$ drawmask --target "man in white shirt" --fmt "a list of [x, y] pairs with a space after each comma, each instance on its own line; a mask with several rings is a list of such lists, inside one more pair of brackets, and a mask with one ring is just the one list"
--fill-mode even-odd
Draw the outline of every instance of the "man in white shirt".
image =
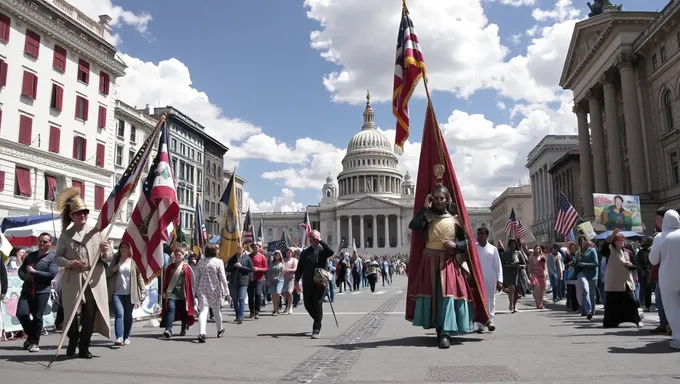
[[[495, 330], [494, 320], [495, 310], [495, 294], [502, 289], [503, 275], [499, 253], [497, 248], [488, 242], [489, 230], [483, 227], [477, 230], [477, 240], [476, 247], [482, 271], [487, 299], [487, 308], [489, 315], [490, 324], [488, 328], [490, 332]], [[483, 333], [483, 326], [478, 325], [478, 333]]]

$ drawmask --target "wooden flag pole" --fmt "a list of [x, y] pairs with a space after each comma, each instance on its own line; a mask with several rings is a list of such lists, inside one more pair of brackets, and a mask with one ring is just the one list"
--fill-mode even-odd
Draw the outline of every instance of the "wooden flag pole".
[[[81, 287], [68, 320], [65, 325], [54, 357], [46, 367], [48, 370], [56, 360], [60, 353], [68, 333], [77, 313], [78, 308], [81, 304], [86, 290], [93, 275], [96, 265], [100, 260], [101, 252], [101, 248], [98, 248], [94, 264], [90, 266], [85, 282]], [[107, 241], [113, 229], [114, 225], [110, 223], [105, 237]], [[117, 218], [121, 211], [123, 204], [120, 204], [112, 218]], [[167, 115], [165, 113], [161, 116], [161, 120], [159, 123], [159, 127], [165, 120]], [[150, 157], [148, 155], [146, 161], [142, 166], [145, 168]], [[110, 314], [105, 314], [103, 315], [107, 316]]]

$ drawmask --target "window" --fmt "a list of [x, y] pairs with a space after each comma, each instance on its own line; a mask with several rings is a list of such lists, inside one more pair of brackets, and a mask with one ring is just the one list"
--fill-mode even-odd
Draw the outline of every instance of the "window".
[[89, 84], [90, 67], [88, 62], [82, 59], [79, 59], [78, 65], [77, 80], [86, 84]]
[[98, 108], [98, 128], [106, 129], [107, 115], [107, 110], [105, 106], [100, 105]]
[[128, 162], [131, 162], [134, 158], [136, 154], [136, 151], [133, 149], [129, 149], [128, 158]]
[[52, 86], [52, 91], [51, 95], [50, 108], [51, 108], [57, 111], [62, 111], [63, 101], [63, 89], [62, 87], [58, 85], [53, 83]]
[[99, 167], [103, 168], [105, 163], [105, 144], [101, 143], [97, 143], [96, 152], [96, 165]]
[[14, 194], [17, 196], [30, 197], [32, 196], [31, 175], [31, 170], [26, 168], [16, 167], [15, 172], [15, 179]]
[[86, 159], [87, 140], [83, 137], [79, 136], [75, 136], [73, 140], [73, 158], [77, 160], [85, 161]]
[[136, 127], [132, 126], [130, 128], [130, 141], [134, 143], [135, 141], [136, 143]]
[[202, 155], [199, 151], [197, 161], [200, 163], [202, 163]]
[[197, 169], [197, 180], [199, 184], [198, 187], [200, 190], [202, 183], [202, 171], [199, 169]]
[[134, 208], [134, 202], [130, 200], [127, 201], [126, 214], [126, 221], [130, 221]]
[[667, 59], [665, 48], [665, 46], [661, 46], [660, 49], [660, 55], [661, 63], [665, 63]]
[[680, 160], [677, 152], [672, 152], [669, 156], [670, 169], [671, 173], [670, 178], [672, 185], [680, 184]]
[[185, 156], [186, 154], [186, 146], [184, 144], [180, 144], [180, 152], [182, 156]]
[[124, 138], [125, 136], [125, 123], [123, 120], [119, 119], [118, 121], [117, 132], [117, 136], [120, 138]]
[[172, 158], [172, 166], [173, 174], [176, 175], [177, 175], [178, 169], [177, 159], [176, 158]]
[[19, 133], [18, 142], [26, 145], [30, 145], [32, 141], [32, 118], [25, 115], [21, 115], [19, 123]]
[[80, 194], [83, 200], [85, 199], [85, 191], [84, 184], [82, 181], [76, 180], [72, 180], [72, 187], [77, 188], [80, 190]]
[[11, 20], [7, 15], [3, 14], [0, 13], [0, 40], [6, 43], [9, 42], [10, 33], [11, 27]]
[[83, 97], [81, 96], [76, 96], [76, 105], [75, 118], [83, 121], [87, 121], [88, 120], [89, 110], [89, 101]]
[[104, 204], [105, 194], [105, 192], [104, 187], [100, 186], [95, 186], [95, 193], [94, 206], [95, 210], [101, 210]]
[[23, 78], [21, 96], [29, 98], [33, 100], [37, 99], [37, 94], [38, 78], [36, 74], [28, 71], [24, 71]]
[[217, 168], [215, 164], [212, 164], [212, 175], [216, 177], [217, 177]]
[[109, 95], [110, 83], [110, 78], [108, 74], [102, 71], [100, 72], [99, 83], [99, 91], [100, 93], [105, 95]]
[[56, 178], [53, 176], [45, 174], [45, 186], [44, 199], [50, 201], [55, 201], [57, 187]]
[[26, 31], [25, 46], [25, 53], [37, 59], [39, 56], [40, 41], [41, 39], [40, 35], [32, 31], [27, 29]]
[[0, 60], [0, 87], [5, 87], [7, 82], [8, 65], [7, 64], [4, 60]]
[[123, 164], [123, 146], [119, 146], [121, 145], [117, 146], [116, 145], [115, 160], [115, 165], [120, 166], [124, 165]]
[[51, 126], [50, 129], [49, 141], [49, 145], [48, 150], [51, 152], [55, 153], [59, 153], [60, 149], [60, 129], [57, 127]]
[[652, 56], [652, 69], [655, 70], [656, 70], [658, 66], [658, 61], [657, 56], [658, 55], [654, 54]]
[[54, 69], [64, 74], [66, 67], [67, 53], [66, 49], [60, 46], [55, 45], [54, 49], [53, 58], [53, 69]]
[[171, 139], [171, 149], [172, 151], [176, 151], [177, 147], [177, 143], [176, 139], [172, 138], [174, 139]]
[[672, 96], [670, 90], [666, 90], [663, 95], [663, 112], [667, 131], [670, 131], [674, 129], [674, 122], [672, 106]]

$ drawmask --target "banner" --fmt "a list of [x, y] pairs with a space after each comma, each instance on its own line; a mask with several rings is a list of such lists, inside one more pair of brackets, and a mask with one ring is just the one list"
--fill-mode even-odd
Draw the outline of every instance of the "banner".
[[613, 230], [617, 228], [623, 231], [632, 231], [640, 233], [643, 231], [639, 196], [631, 195], [615, 195], [611, 194], [593, 193], [595, 221], [593, 223], [594, 229], [599, 232]]

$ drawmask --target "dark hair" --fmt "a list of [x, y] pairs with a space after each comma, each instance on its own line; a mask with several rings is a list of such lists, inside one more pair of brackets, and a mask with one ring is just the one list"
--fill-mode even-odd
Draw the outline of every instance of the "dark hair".
[[490, 233], [488, 228], [484, 227], [481, 227], [477, 229], [478, 234], [479, 233], [481, 233], [488, 236], [489, 234]]
[[50, 238], [50, 242], [52, 239], [52, 235], [50, 233], [45, 232], [41, 233], [38, 237], [39, 238], [44, 236], [48, 236]]
[[621, 201], [623, 203], [624, 201], [623, 197], [619, 195], [615, 195], [614, 197], [614, 201], [618, 200], [617, 199]]
[[217, 256], [217, 246], [214, 244], [209, 244], [205, 246], [204, 256], [207, 258], [209, 258]]
[[669, 208], [665, 206], [662, 206], [658, 208], [655, 213], [656, 216], [664, 217], [665, 213], [669, 210]]

